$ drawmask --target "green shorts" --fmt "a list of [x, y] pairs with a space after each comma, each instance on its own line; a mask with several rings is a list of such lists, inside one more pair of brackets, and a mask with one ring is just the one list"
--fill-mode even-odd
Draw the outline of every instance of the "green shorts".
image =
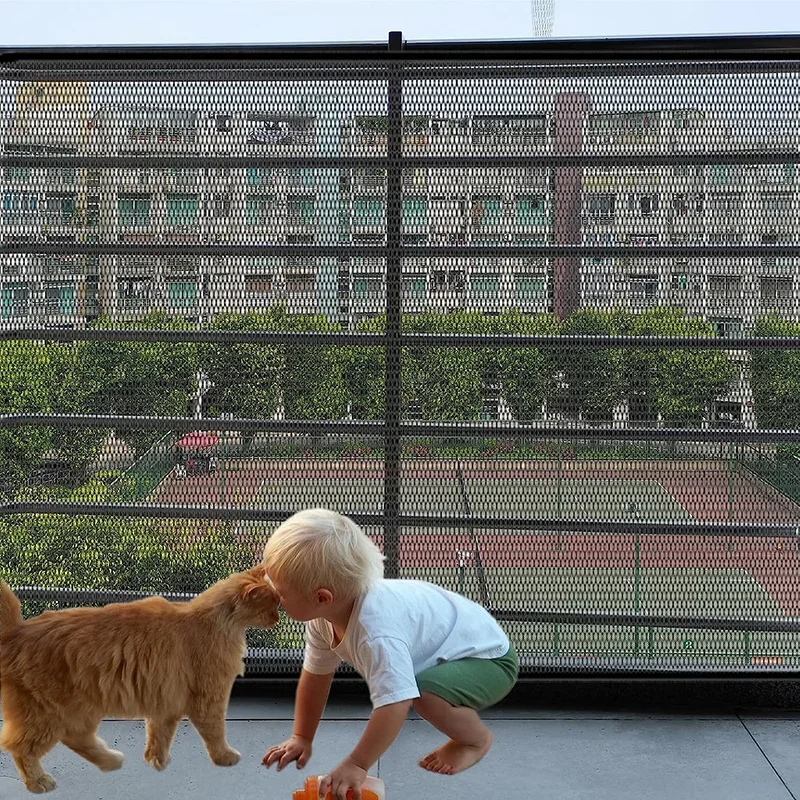
[[519, 670], [519, 660], [515, 647], [511, 645], [505, 655], [494, 659], [468, 658], [438, 664], [423, 671], [415, 677], [420, 692], [425, 692], [441, 697], [453, 706], [465, 706], [478, 710], [493, 706], [510, 692], [516, 682]]

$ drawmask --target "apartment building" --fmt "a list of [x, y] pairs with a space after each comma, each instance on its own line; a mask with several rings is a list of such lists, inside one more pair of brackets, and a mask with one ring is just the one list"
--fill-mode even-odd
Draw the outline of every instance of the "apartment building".
[[[797, 242], [800, 204], [795, 163], [746, 166], [693, 163], [668, 167], [616, 167], [586, 169], [583, 176], [582, 213], [583, 244], [591, 245], [776, 245]], [[700, 257], [655, 259], [630, 257], [612, 259], [599, 256], [584, 260], [581, 271], [581, 305], [604, 307], [621, 304], [635, 313], [655, 306], [674, 305], [710, 322], [718, 336], [734, 341], [751, 329], [758, 316], [773, 312], [797, 320], [800, 294], [797, 260], [769, 256], [731, 259]], [[797, 136], [775, 136], [769, 141], [746, 141], [716, 120], [690, 109], [590, 115], [587, 124], [587, 151], [595, 154], [648, 152], [700, 154], [709, 150], [735, 153], [798, 150]], [[733, 347], [730, 353], [739, 366], [740, 376], [730, 395], [718, 400], [714, 414], [721, 421], [753, 423], [752, 398], [746, 376], [746, 353]]]
[[[539, 246], [552, 241], [553, 216], [551, 179], [546, 168], [407, 168], [402, 175], [402, 240], [408, 246], [474, 245], [489, 248], [502, 245]], [[552, 285], [549, 259], [532, 256], [508, 259], [484, 255], [468, 259], [449, 257], [417, 257], [403, 259], [403, 306], [405, 313], [418, 313], [428, 309], [451, 310], [456, 308], [494, 314], [513, 306], [531, 313], [546, 311], [552, 307]], [[532, 152], [547, 153], [551, 151], [548, 117], [543, 115], [486, 115], [449, 119], [421, 115], [404, 119], [403, 146], [405, 155], [519, 155]], [[341, 181], [340, 228], [341, 240], [356, 245], [384, 245], [386, 241], [386, 170], [366, 166], [350, 170]], [[385, 307], [385, 258], [340, 258], [338, 318], [349, 327]], [[386, 117], [356, 117], [341, 128], [342, 152], [354, 157], [385, 156], [387, 144]]]
[[[148, 156], [154, 163], [126, 169], [6, 168], [2, 176], [2, 236], [6, 242], [82, 242], [185, 246], [177, 255], [4, 256], [2, 266], [2, 325], [81, 326], [101, 313], [124, 320], [161, 307], [201, 324], [223, 311], [265, 310], [280, 300], [291, 313], [321, 313], [348, 328], [386, 308], [385, 258], [377, 256], [209, 256], [191, 253], [192, 244], [383, 246], [386, 241], [386, 171], [369, 165], [345, 169], [255, 166], [238, 169], [210, 165], [199, 168], [159, 167], [158, 156], [316, 156], [333, 154], [365, 158], [387, 155], [387, 117], [356, 114], [341, 120], [341, 110], [299, 107], [291, 113], [242, 104], [235, 109], [109, 105], [90, 109], [86, 84], [27, 84], [19, 88], [14, 116], [3, 124], [4, 153]], [[402, 175], [402, 236], [404, 245], [537, 246], [548, 244], [617, 245], [778, 244], [796, 242], [799, 225], [796, 163], [748, 166], [702, 164], [699, 153], [798, 150], [796, 130], [756, 141], [714, 116], [692, 108], [597, 111], [586, 93], [561, 93], [540, 100], [534, 113], [407, 114], [403, 121], [403, 149], [406, 156], [521, 156], [572, 153], [621, 156], [622, 165], [586, 168], [521, 166], [409, 168]], [[467, 309], [494, 315], [513, 307], [531, 313], [550, 311], [563, 318], [580, 307], [626, 307], [635, 313], [657, 305], [677, 305], [711, 322], [719, 336], [735, 340], [762, 314], [771, 311], [798, 318], [798, 264], [790, 259], [648, 258], [494, 256], [490, 253], [468, 258], [411, 256], [402, 263], [403, 311]], [[730, 350], [743, 369], [732, 395], [719, 400], [715, 416], [750, 423], [744, 352]], [[625, 155], [652, 153], [693, 156], [686, 164], [666, 167], [626, 167]]]
[[[83, 240], [95, 223], [87, 206], [86, 182], [84, 171], [69, 167], [47, 167], [35, 168], [6, 166], [0, 175], [0, 224], [3, 240], [10, 243], [68, 244]], [[37, 325], [54, 328], [80, 326], [94, 311], [97, 273], [86, 259], [67, 252], [57, 255], [6, 255], [0, 265], [0, 325]], [[86, 84], [65, 82], [60, 84], [25, 84], [19, 87], [15, 99], [15, 113], [0, 124], [3, 153], [7, 155], [37, 156], [70, 155], [81, 152], [85, 145], [88, 92]]]

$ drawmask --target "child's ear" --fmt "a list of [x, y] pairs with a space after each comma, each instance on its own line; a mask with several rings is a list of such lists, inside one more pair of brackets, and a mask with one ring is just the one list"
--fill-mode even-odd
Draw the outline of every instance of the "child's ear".
[[318, 602], [323, 605], [327, 605], [332, 603], [334, 598], [332, 593], [329, 589], [325, 588], [319, 588], [316, 593], [316, 598]]

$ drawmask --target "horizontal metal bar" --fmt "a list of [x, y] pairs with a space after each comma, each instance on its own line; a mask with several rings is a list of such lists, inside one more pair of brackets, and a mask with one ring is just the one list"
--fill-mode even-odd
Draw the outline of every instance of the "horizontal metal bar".
[[[699, 630], [770, 632], [800, 632], [800, 619], [739, 619], [716, 617], [622, 614], [587, 612], [549, 612], [489, 607], [488, 611], [498, 620], [537, 623], [550, 623], [628, 627], [675, 628]], [[199, 593], [162, 592], [154, 593], [137, 591], [23, 586], [13, 588], [16, 596], [23, 601], [57, 602], [61, 605], [81, 605], [131, 602], [156, 595], [173, 602], [188, 602]], [[251, 658], [274, 656], [285, 662], [288, 653], [283, 650], [258, 648], [250, 653]]]
[[[679, 36], [539, 38], [491, 40], [416, 40], [403, 38], [402, 57], [449, 58], [472, 56], [482, 57], [506, 55], [512, 58], [523, 56], [541, 59], [558, 56], [589, 58], [635, 58], [668, 57], [678, 59], [714, 60], [737, 57], [800, 58], [800, 36], [792, 33]], [[267, 44], [249, 45], [195, 45], [93, 46], [5, 47], [0, 53], [0, 62], [7, 63], [28, 60], [88, 60], [92, 61], [193, 60], [221, 59], [251, 61], [332, 58], [358, 58], [390, 61], [397, 54], [388, 52], [386, 40], [368, 42]]]
[[[108, 590], [56, 587], [16, 586], [14, 592], [20, 600], [33, 601], [54, 601], [62, 603], [78, 600], [81, 604], [100, 603], [119, 603], [135, 601], [153, 596], [153, 592], [133, 590]], [[160, 592], [154, 593], [172, 602], [187, 602], [196, 597], [198, 593], [180, 592]]]
[[[548, 58], [533, 59], [523, 54], [484, 53], [463, 58], [464, 63], [453, 65], [454, 54], [405, 57], [399, 71], [406, 82], [488, 81], [492, 80], [601, 79], [624, 77], [752, 75], [797, 75], [800, 70], [795, 51], [788, 50], [761, 54], [756, 52], [739, 56], [724, 54], [710, 59], [688, 60], [691, 56], [615, 57], [610, 54], [600, 61], [590, 55], [578, 56], [553, 54]], [[138, 63], [134, 66], [130, 61], [105, 61], [101, 70], [88, 66], [75, 66], [75, 60], [34, 62], [0, 69], [0, 80], [11, 82], [90, 82], [95, 85], [105, 83], [240, 83], [244, 82], [275, 83], [328, 83], [359, 82], [373, 85], [386, 82], [391, 62], [375, 59], [367, 66], [332, 56], [310, 66], [299, 57], [257, 67], [241, 62], [207, 62], [195, 61]], [[415, 60], [417, 69], [411, 67]]]
[[[643, 427], [639, 428], [553, 425], [544, 421], [532, 424], [471, 422], [465, 421], [448, 423], [415, 421], [401, 423], [400, 432], [403, 437], [442, 437], [463, 439], [484, 436], [494, 437], [499, 436], [551, 441], [579, 439], [595, 441], [670, 441], [732, 443], [767, 443], [800, 442], [800, 429], [754, 429]], [[62, 428], [74, 427], [179, 431], [201, 430], [281, 433], [299, 435], [331, 435], [383, 436], [385, 428], [383, 421], [321, 421], [297, 420], [233, 419], [117, 415], [20, 413], [0, 415], [0, 428], [16, 429], [30, 424]]]
[[77, 414], [4, 414], [0, 416], [0, 428], [15, 428], [26, 425], [39, 425], [63, 427], [72, 425], [93, 428], [136, 429], [172, 431], [211, 430], [288, 433], [322, 435], [326, 434], [381, 435], [383, 430], [383, 422], [359, 421], [332, 421], [235, 419], [145, 416]]
[[[92, 243], [66, 242], [57, 244], [7, 242], [0, 245], [0, 254], [151, 255], [247, 256], [358, 257], [386, 257], [391, 252], [398, 252], [405, 258], [537, 257], [546, 258], [630, 257], [640, 259], [650, 259], [670, 257], [721, 258], [734, 259], [768, 257], [800, 257], [800, 241], [789, 244], [675, 246], [671, 245], [641, 246], [630, 245], [608, 246], [568, 245], [510, 246], [440, 246], [399, 246], [391, 249], [385, 245], [375, 246], [347, 245], [278, 245], [270, 243], [234, 244], [163, 244], [156, 242], [145, 244]], [[159, 235], [161, 231], [152, 231], [153, 236]]]
[[800, 619], [736, 619], [732, 618], [659, 615], [618, 614], [606, 613], [522, 611], [507, 609], [489, 608], [490, 613], [498, 620], [537, 623], [551, 623], [591, 625], [606, 625], [615, 627], [666, 628], [675, 628], [701, 630], [771, 632], [800, 632]]
[[[241, 344], [319, 346], [344, 345], [383, 348], [386, 344], [385, 335], [380, 333], [271, 331], [124, 329], [48, 329], [36, 327], [0, 328], [0, 341], [43, 340], [65, 342], [79, 341], [226, 344]], [[800, 337], [747, 337], [724, 339], [718, 337], [565, 335], [557, 336], [534, 336], [503, 334], [469, 334], [407, 333], [400, 336], [401, 345], [409, 347], [537, 347], [564, 350], [580, 347], [593, 349], [615, 347], [642, 349], [657, 349], [668, 348], [700, 350], [800, 349]]]
[[[469, 517], [462, 515], [430, 515], [401, 513], [397, 518], [399, 526], [412, 529], [429, 528], [450, 531], [462, 531], [472, 527], [478, 536], [485, 530], [495, 534], [499, 531], [545, 535], [559, 533], [581, 535], [597, 535], [697, 537], [772, 539], [800, 540], [800, 525], [778, 524], [685, 522], [681, 521], [667, 522], [558, 519], [551, 518]], [[86, 503], [43, 501], [15, 501], [0, 504], [0, 517], [37, 514], [157, 519], [195, 519], [244, 522], [281, 522], [295, 513], [296, 509], [250, 508], [246, 507], [220, 507], [213, 505], [193, 505], [130, 503]], [[370, 513], [346, 508], [341, 511], [360, 525], [382, 527], [387, 523], [384, 513]], [[431, 540], [435, 541], [436, 534], [431, 534]]]
[[[759, 165], [795, 163], [800, 161], [800, 152], [791, 149], [750, 152], [706, 151], [698, 153], [659, 153], [577, 154], [483, 155], [403, 156], [400, 168], [456, 169], [461, 168], [584, 168], [640, 166], [729, 165]], [[266, 156], [260, 155], [228, 156], [200, 153], [196, 155], [161, 153], [156, 150], [138, 155], [43, 154], [27, 155], [8, 153], [0, 156], [0, 167], [27, 168], [65, 167], [95, 169], [124, 169], [150, 167], [243, 169], [249, 167], [295, 167], [338, 170], [368, 167], [389, 168], [389, 157], [349, 156]]]

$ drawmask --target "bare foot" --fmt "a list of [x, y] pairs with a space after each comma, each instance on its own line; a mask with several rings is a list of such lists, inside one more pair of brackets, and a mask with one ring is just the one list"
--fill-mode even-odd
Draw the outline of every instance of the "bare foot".
[[420, 766], [427, 770], [441, 774], [452, 775], [464, 771], [479, 762], [490, 749], [492, 742], [492, 735], [487, 729], [485, 739], [476, 744], [466, 744], [457, 742], [451, 739], [439, 748], [429, 754], [419, 762]]

